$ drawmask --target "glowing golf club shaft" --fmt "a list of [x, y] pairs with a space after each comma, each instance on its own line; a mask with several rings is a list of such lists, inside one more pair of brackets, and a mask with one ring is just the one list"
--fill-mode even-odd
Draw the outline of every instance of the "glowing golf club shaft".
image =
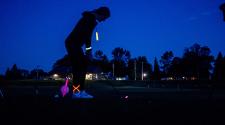
[[96, 41], [99, 41], [99, 34], [100, 33], [96, 32]]

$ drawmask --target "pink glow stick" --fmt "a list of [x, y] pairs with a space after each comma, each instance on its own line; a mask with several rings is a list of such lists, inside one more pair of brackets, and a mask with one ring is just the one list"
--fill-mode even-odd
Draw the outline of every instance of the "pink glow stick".
[[69, 91], [69, 86], [68, 88], [69, 79], [67, 77], [66, 80], [65, 85], [62, 86], [61, 89], [60, 88], [63, 98]]

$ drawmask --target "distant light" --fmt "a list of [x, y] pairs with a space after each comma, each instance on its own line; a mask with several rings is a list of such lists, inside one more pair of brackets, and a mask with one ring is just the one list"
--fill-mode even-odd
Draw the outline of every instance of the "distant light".
[[198, 78], [194, 77], [191, 77], [191, 80], [196, 80]]
[[145, 73], [142, 75], [145, 77], [148, 75]]
[[125, 96], [125, 99], [128, 99], [128, 96]]
[[85, 79], [88, 80], [92, 80], [93, 76], [93, 74], [89, 73], [91, 74], [86, 74], [86, 75]]
[[96, 34], [96, 41], [99, 41], [99, 35], [97, 31]]
[[126, 80], [126, 78], [124, 77], [117, 77], [116, 80]]
[[173, 80], [173, 77], [168, 77], [168, 80]]
[[54, 74], [53, 77], [59, 77], [59, 75], [58, 74]]

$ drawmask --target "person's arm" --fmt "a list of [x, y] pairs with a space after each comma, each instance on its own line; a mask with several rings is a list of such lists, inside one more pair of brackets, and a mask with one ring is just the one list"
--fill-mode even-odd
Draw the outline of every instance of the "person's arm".
[[88, 17], [87, 16], [87, 21], [85, 27], [85, 33], [86, 31], [85, 35], [86, 33], [85, 40], [86, 54], [91, 60], [92, 57], [92, 48], [91, 44], [92, 40], [92, 36], [94, 29], [94, 28], [96, 25], [97, 24], [96, 21], [95, 17], [92, 15]]
[[87, 52], [85, 52], [88, 57], [91, 58], [92, 58], [92, 52], [91, 39], [91, 33], [88, 37], [87, 35], [86, 44], [85, 42], [86, 51]]
[[88, 39], [86, 39], [86, 45], [85, 43], [86, 49], [86, 51], [91, 51], [92, 50], [91, 41], [91, 37], [88, 37]]

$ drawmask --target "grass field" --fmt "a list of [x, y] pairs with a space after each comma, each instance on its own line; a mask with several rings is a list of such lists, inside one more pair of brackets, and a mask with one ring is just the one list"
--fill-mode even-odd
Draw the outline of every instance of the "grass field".
[[[193, 85], [185, 86], [177, 85], [177, 83], [169, 83], [161, 82], [163, 83], [136, 81], [87, 81], [86, 84], [88, 92], [94, 95], [95, 99], [85, 100], [86, 99], [74, 100], [71, 97], [59, 98], [54, 97], [58, 92], [60, 85], [62, 85], [64, 81], [31, 81], [28, 80], [24, 81], [8, 81], [6, 85], [1, 88], [4, 94], [4, 98], [1, 98], [0, 108], [1, 120], [8, 122], [8, 123], [16, 121], [19, 123], [26, 123], [31, 124], [35, 123], [42, 124], [46, 123], [51, 124], [60, 123], [65, 124], [73, 122], [75, 124], [145, 124], [199, 124], [225, 124], [224, 118], [225, 114], [225, 92], [223, 87], [217, 89], [213, 86], [206, 85], [194, 86], [197, 83], [189, 83]], [[8, 119], [14, 119], [9, 121]]]

